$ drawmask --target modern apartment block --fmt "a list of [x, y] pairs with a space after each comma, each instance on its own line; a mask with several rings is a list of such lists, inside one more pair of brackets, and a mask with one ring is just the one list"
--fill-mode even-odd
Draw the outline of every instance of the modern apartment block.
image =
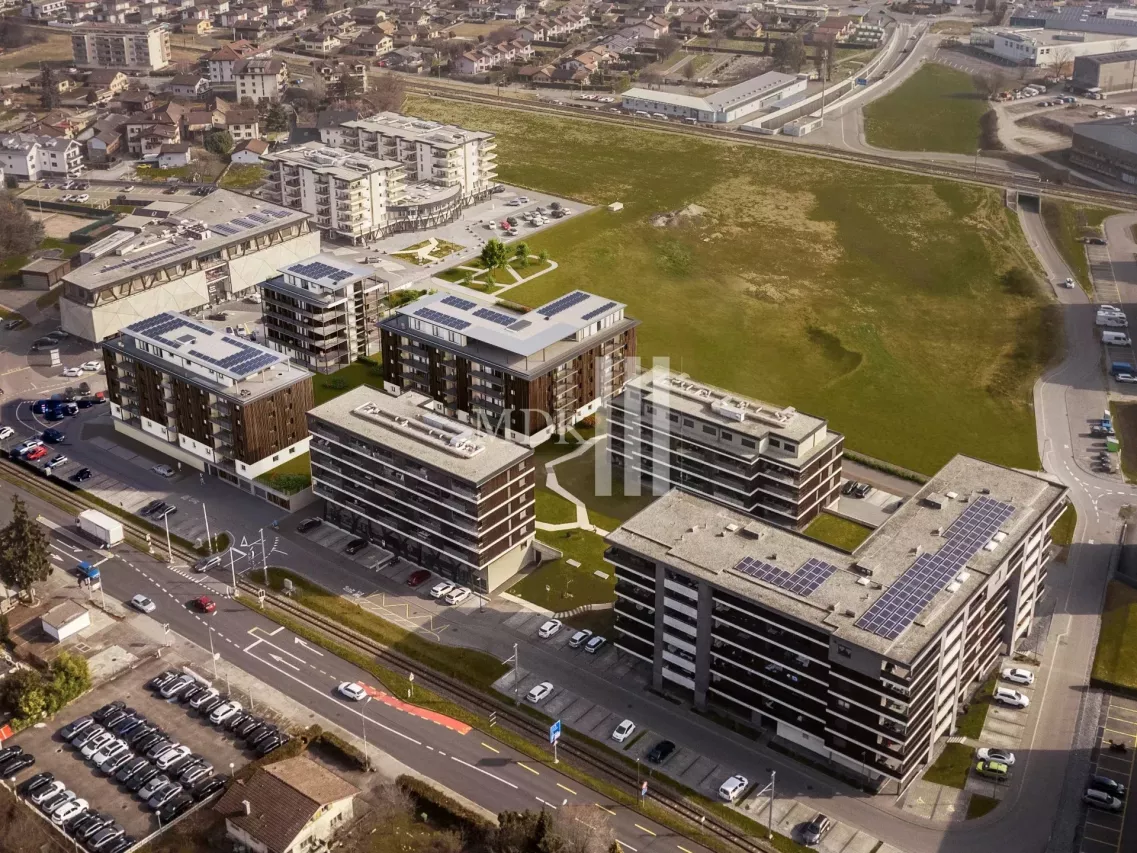
[[254, 479], [309, 450], [306, 411], [314, 406], [311, 373], [290, 365], [284, 356], [176, 313], [165, 312], [123, 328], [122, 334], [102, 344], [111, 410], [115, 429], [195, 469], [211, 474], [286, 508], [291, 508], [288, 497], [276, 495]]
[[627, 382], [623, 391], [610, 403], [608, 450], [611, 464], [646, 493], [662, 494], [673, 485], [777, 524], [800, 528], [838, 499], [841, 477], [844, 436], [829, 430], [825, 420], [785, 407], [780, 408], [693, 381], [687, 375], [654, 368]]
[[279, 269], [320, 252], [319, 233], [309, 228], [307, 215], [230, 191], [219, 189], [167, 219], [157, 219], [134, 234], [120, 230], [86, 249], [97, 258], [66, 275], [60, 304], [63, 329], [87, 341], [97, 342], [117, 333], [120, 329], [166, 310], [193, 311], [256, 292], [255, 285], [276, 274]]
[[80, 174], [83, 166], [83, 146], [75, 140], [62, 137], [45, 136], [23, 133], [0, 134], [0, 169], [5, 177], [34, 181], [48, 175], [75, 177]]
[[324, 499], [327, 518], [337, 525], [369, 539], [401, 557], [486, 594], [517, 572], [528, 560], [535, 527], [533, 451], [509, 441], [475, 431], [470, 426], [444, 417], [439, 403], [414, 391], [395, 396], [360, 386], [309, 412], [313, 492]]
[[626, 379], [626, 360], [635, 356], [637, 321], [624, 316], [624, 304], [582, 291], [574, 291], [538, 308], [520, 315], [493, 304], [442, 293], [430, 294], [401, 307], [381, 322], [383, 375], [392, 388], [418, 391], [440, 402], [447, 415], [533, 447], [589, 416], [620, 391]]
[[1028, 633], [1047, 573], [1051, 528], [1066, 507], [1066, 488], [1045, 478], [958, 455], [850, 554], [676, 488], [608, 535], [606, 557], [616, 570], [616, 646], [652, 665], [654, 687], [767, 729], [783, 745], [848, 776], [903, 790], [935, 756], [938, 740], [955, 732], [958, 713], [1005, 653]]
[[73, 28], [72, 33], [73, 56], [75, 65], [82, 68], [110, 68], [148, 72], [162, 69], [171, 64], [170, 34], [166, 26], [158, 24], [83, 23]]
[[378, 351], [380, 339], [378, 325], [388, 291], [388, 283], [378, 277], [372, 267], [349, 262], [330, 254], [320, 254], [283, 268], [280, 275], [261, 283], [263, 318], [267, 345], [310, 370], [329, 373]]
[[399, 163], [310, 142], [290, 149], [269, 154], [263, 158], [270, 163], [266, 189], [273, 200], [312, 215], [316, 226], [330, 236], [355, 244], [381, 236], [388, 232], [388, 207], [402, 203], [406, 193], [403, 181], [403, 169]]

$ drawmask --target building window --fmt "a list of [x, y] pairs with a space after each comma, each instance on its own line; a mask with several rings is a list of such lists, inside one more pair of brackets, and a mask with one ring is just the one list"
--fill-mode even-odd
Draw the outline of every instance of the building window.
[[687, 427], [692, 427], [694, 426], [694, 422], [690, 419], [684, 418], [683, 421], [683, 425]]
[[272, 456], [272, 461], [276, 462], [277, 461], [279, 460], [279, 454]]
[[720, 435], [723, 440], [728, 441], [733, 441], [733, 436], [730, 432], [723, 431]]
[[780, 449], [782, 446], [780, 439], [770, 438], [769, 441], [769, 446]]
[[755, 442], [750, 439], [742, 438], [741, 442], [744, 447], [751, 448], [755, 448]]
[[715, 429], [713, 426], [703, 425], [702, 430], [704, 433], [714, 435], [715, 433]]

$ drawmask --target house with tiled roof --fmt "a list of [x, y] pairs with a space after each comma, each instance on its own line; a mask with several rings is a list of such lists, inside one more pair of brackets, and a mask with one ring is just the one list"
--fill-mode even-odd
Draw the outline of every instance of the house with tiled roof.
[[258, 853], [296, 853], [301, 850], [324, 849], [338, 828], [352, 822], [354, 798], [359, 792], [355, 786], [303, 755], [258, 768], [248, 780], [232, 783], [214, 808], [225, 820], [227, 836], [238, 845]]
[[258, 165], [262, 162], [261, 158], [269, 149], [269, 145], [265, 140], [257, 139], [241, 141], [234, 149], [230, 159], [233, 164], [244, 165]]
[[377, 57], [387, 53], [393, 49], [394, 43], [390, 36], [380, 32], [364, 32], [356, 37], [351, 44], [351, 49], [353, 53], [364, 56]]
[[170, 86], [170, 92], [176, 97], [183, 97], [192, 98], [197, 97], [210, 89], [210, 82], [198, 73], [176, 75], [172, 80]]
[[234, 71], [237, 64], [244, 60], [258, 55], [263, 51], [245, 38], [231, 43], [223, 45], [208, 56], [206, 62], [209, 81], [213, 83], [234, 83]]

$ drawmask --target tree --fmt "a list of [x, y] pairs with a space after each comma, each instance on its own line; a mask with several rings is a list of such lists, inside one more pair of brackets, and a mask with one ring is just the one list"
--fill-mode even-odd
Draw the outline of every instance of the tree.
[[23, 203], [7, 191], [0, 191], [0, 257], [9, 258], [27, 253], [38, 247], [44, 236], [42, 224], [32, 218]]
[[545, 249], [541, 249], [538, 254], [539, 261], [544, 265], [548, 263], [549, 259], [549, 252]]
[[268, 108], [266, 118], [266, 131], [274, 133], [287, 131], [289, 128], [289, 119], [287, 110], [279, 103], [272, 103]]
[[5, 585], [25, 591], [34, 598], [34, 584], [45, 581], [53, 572], [53, 565], [50, 559], [48, 538], [43, 527], [29, 517], [25, 504], [18, 496], [13, 496], [12, 520], [0, 533], [0, 579]]
[[485, 245], [480, 254], [480, 259], [486, 269], [492, 271], [506, 266], [509, 256], [509, 251], [505, 244], [495, 238], [491, 238]]
[[493, 30], [485, 37], [485, 41], [490, 44], [497, 44], [503, 42], [508, 42], [517, 38], [517, 31], [514, 27], [506, 25]]
[[50, 679], [45, 690], [47, 713], [52, 715], [88, 690], [92, 684], [87, 661], [82, 657], [63, 651], [51, 664], [49, 669]]
[[60, 95], [57, 88], [57, 84], [53, 70], [47, 64], [41, 64], [39, 79], [39, 84], [41, 88], [41, 104], [44, 109], [50, 110], [58, 107], [60, 100]]
[[514, 256], [522, 267], [528, 266], [529, 260], [529, 254], [530, 250], [526, 242], [521, 242], [515, 246]]
[[806, 53], [802, 39], [796, 34], [778, 41], [773, 52], [774, 63], [777, 70], [787, 73], [799, 73], [806, 61]]
[[227, 131], [214, 131], [207, 134], [204, 139], [204, 148], [208, 151], [219, 156], [226, 156], [230, 154], [234, 146], [233, 140], [231, 134]]
[[575, 806], [562, 806], [551, 819], [551, 833], [558, 839], [562, 853], [607, 853], [615, 842], [615, 836], [606, 813], [595, 805]]
[[468, 269], [462, 269], [460, 279], [462, 284], [467, 287], [474, 287], [474, 282], [473, 273]]
[[1051, 70], [1054, 77], [1060, 79], [1069, 76], [1072, 70], [1073, 60], [1073, 52], [1068, 48], [1058, 48], [1054, 50], [1050, 65]]
[[664, 34], [657, 38], [655, 43], [661, 58], [669, 57], [679, 49], [681, 43], [675, 36], [668, 34]]
[[987, 4], [985, 0], [975, 0], [974, 10], [977, 15], [981, 15], [986, 9]]
[[537, 853], [536, 838], [538, 814], [531, 811], [519, 812], [506, 811], [498, 815], [498, 826], [490, 846], [492, 853]]
[[646, 87], [650, 89], [652, 85], [659, 85], [662, 79], [661, 75], [655, 72], [647, 71], [646, 70], [640, 73], [638, 80], [641, 83]]
[[345, 100], [352, 100], [357, 98], [364, 93], [364, 81], [363, 77], [344, 69], [341, 75], [339, 83], [340, 96]]
[[406, 87], [402, 78], [390, 72], [372, 78], [370, 89], [362, 98], [374, 109], [380, 112], [399, 112], [402, 108], [406, 93]]
[[695, 77], [696, 69], [693, 61], [687, 61], [682, 67], [681, 72], [684, 78], [688, 80], [692, 80]]

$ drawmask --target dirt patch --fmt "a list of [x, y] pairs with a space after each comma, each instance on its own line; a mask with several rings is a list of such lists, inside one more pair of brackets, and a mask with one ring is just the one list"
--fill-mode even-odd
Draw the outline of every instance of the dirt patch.
[[67, 238], [71, 232], [90, 224], [92, 220], [68, 214], [47, 211], [41, 212], [29, 206], [29, 214], [35, 219], [43, 223], [45, 237], [63, 239]]

